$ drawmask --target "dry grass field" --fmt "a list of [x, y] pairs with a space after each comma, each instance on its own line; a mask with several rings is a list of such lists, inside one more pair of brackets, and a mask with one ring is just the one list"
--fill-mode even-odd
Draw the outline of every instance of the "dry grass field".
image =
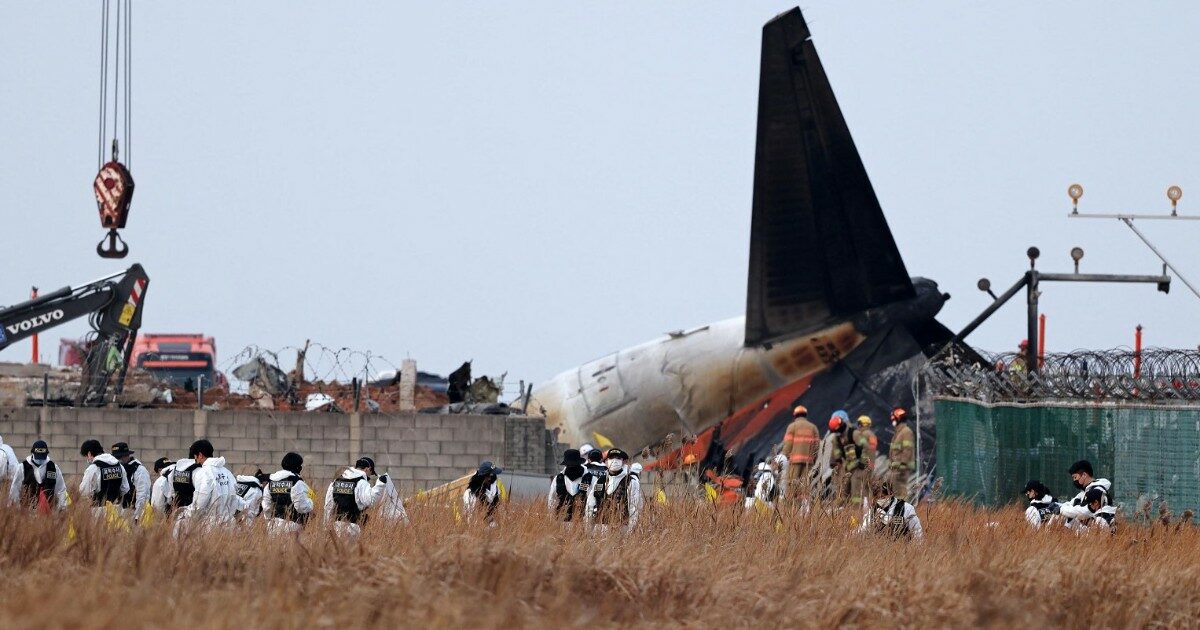
[[175, 541], [163, 527], [115, 533], [75, 512], [76, 538], [68, 542], [65, 521], [0, 510], [0, 628], [126, 627], [281, 628], [453, 627], [470, 628], [663, 626], [732, 627], [830, 627], [840, 625], [927, 626], [1195, 627], [1200, 624], [1200, 534], [1193, 528], [1124, 526], [1117, 536], [1076, 536], [1064, 531], [1030, 532], [1016, 508], [990, 513], [950, 502], [920, 508], [927, 534], [921, 545], [852, 534], [849, 513], [800, 517], [784, 514], [782, 522], [693, 503], [653, 506], [635, 536], [593, 539], [548, 521], [539, 505], [514, 503], [502, 507], [500, 527], [488, 530], [459, 523], [443, 508], [413, 505], [410, 527], [372, 523], [358, 544], [344, 544], [313, 523], [299, 539], [269, 537], [260, 527]]

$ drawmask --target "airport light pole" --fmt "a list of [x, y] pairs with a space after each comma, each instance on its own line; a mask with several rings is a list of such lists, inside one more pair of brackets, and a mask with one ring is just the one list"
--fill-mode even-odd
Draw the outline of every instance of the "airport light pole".
[[1200, 298], [1200, 292], [1159, 250], [1134, 224], [1135, 219], [1152, 220], [1193, 221], [1200, 220], [1200, 216], [1189, 216], [1179, 215], [1177, 206], [1182, 197], [1182, 190], [1178, 185], [1173, 185], [1168, 188], [1166, 194], [1171, 204], [1171, 211], [1170, 215], [1150, 214], [1113, 214], [1079, 213], [1078, 204], [1083, 195], [1084, 190], [1080, 184], [1076, 183], [1068, 187], [1068, 195], [1072, 200], [1073, 206], [1072, 211], [1067, 218], [1116, 219], [1125, 224], [1164, 264], [1164, 275], [1167, 269], [1171, 270], [1197, 298]]
[[1026, 253], [1030, 263], [1030, 269], [1002, 295], [996, 296], [991, 290], [991, 282], [986, 278], [980, 279], [977, 284], [978, 288], [992, 296], [993, 302], [955, 336], [955, 341], [962, 341], [1023, 288], [1027, 291], [1027, 345], [1025, 349], [1025, 368], [1030, 371], [1038, 371], [1039, 342], [1038, 332], [1040, 285], [1044, 282], [1138, 283], [1155, 284], [1160, 292], [1169, 292], [1171, 277], [1164, 273], [1160, 275], [1105, 274], [1088, 274], [1079, 272], [1079, 263], [1085, 255], [1083, 249], [1077, 246], [1071, 250], [1071, 257], [1075, 264], [1073, 273], [1043, 273], [1035, 267], [1040, 254], [1038, 247], [1030, 247]]

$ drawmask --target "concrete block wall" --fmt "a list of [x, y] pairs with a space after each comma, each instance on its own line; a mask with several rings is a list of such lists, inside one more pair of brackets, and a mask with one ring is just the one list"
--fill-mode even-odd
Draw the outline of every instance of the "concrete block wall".
[[210, 411], [166, 409], [0, 408], [0, 436], [23, 459], [36, 439], [45, 439], [62, 469], [76, 485], [85, 465], [77, 450], [85, 439], [98, 438], [105, 448], [117, 441], [127, 441], [146, 465], [163, 456], [173, 459], [185, 457], [189, 445], [201, 436], [213, 442], [217, 455], [225, 457], [230, 470], [236, 473], [246, 467], [274, 471], [284, 452], [295, 450], [305, 457], [304, 477], [320, 489], [362, 454], [374, 458], [379, 472], [391, 472], [404, 494], [434, 487], [473, 471], [485, 459], [511, 470], [540, 473], [555, 471], [557, 460], [542, 419], [514, 416], [450, 415], [407, 413], [391, 415], [282, 412], [263, 410]]

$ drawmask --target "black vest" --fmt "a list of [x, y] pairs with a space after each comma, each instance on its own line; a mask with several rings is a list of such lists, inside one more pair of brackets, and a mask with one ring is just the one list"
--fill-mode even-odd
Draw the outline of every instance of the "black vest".
[[293, 474], [281, 480], [270, 479], [268, 486], [273, 508], [272, 517], [288, 520], [302, 524], [306, 522], [308, 515], [297, 513], [294, 508], [291, 496], [291, 492], [297, 482], [302, 480], [298, 475]]
[[335, 520], [338, 520], [361, 524], [365, 522], [365, 518], [358, 506], [355, 494], [355, 490], [359, 482], [367, 483], [366, 477], [359, 477], [352, 479], [337, 478], [332, 484]]
[[260, 484], [257, 481], [253, 482], [237, 481], [236, 488], [236, 492], [238, 496], [244, 499], [249, 491], [254, 488], [261, 488]]
[[619, 481], [616, 488], [610, 493], [607, 492], [607, 477], [599, 477], [595, 480], [592, 492], [595, 498], [593, 517], [596, 523], [608, 525], [628, 523], [630, 515], [628, 497], [630, 478], [628, 474]]
[[93, 504], [98, 507], [102, 506], [107, 502], [117, 503], [122, 497], [121, 490], [123, 469], [121, 463], [109, 464], [96, 460], [91, 463], [98, 468], [99, 478], [98, 490], [92, 496]]
[[194, 470], [201, 466], [199, 463], [194, 463], [182, 471], [177, 465], [172, 475], [171, 481], [174, 493], [173, 507], [180, 508], [190, 505], [193, 501], [195, 489], [192, 479]]
[[566, 484], [565, 473], [559, 472], [555, 478], [555, 488], [557, 499], [555, 512], [562, 517], [565, 522], [571, 522], [577, 512], [581, 514], [585, 506], [586, 492], [583, 486], [584, 478], [589, 477], [587, 472], [580, 479], [580, 484], [575, 495], [568, 494]]
[[136, 488], [133, 482], [134, 474], [139, 467], [138, 461], [132, 461], [128, 464], [122, 464], [126, 472], [129, 484], [129, 491], [121, 498], [121, 508], [127, 508], [133, 507], [136, 499]]
[[891, 510], [875, 507], [874, 514], [876, 520], [875, 527], [877, 532], [890, 534], [894, 538], [909, 537], [910, 531], [904, 513], [905, 501], [897, 499]]
[[50, 505], [55, 507], [55, 492], [58, 474], [54, 461], [47, 461], [44, 479], [40, 484], [36, 481], [35, 468], [28, 461], [22, 461], [24, 472], [22, 487], [22, 501], [35, 507], [37, 506], [39, 493], [43, 494]]

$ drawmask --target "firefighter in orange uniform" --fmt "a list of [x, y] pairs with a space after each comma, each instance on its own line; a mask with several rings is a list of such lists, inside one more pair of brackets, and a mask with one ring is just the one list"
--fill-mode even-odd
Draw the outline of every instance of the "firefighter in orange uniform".
[[807, 408], [801, 404], [793, 409], [794, 420], [788, 427], [785, 434], [781, 452], [787, 459], [785, 487], [789, 501], [798, 502], [803, 508], [808, 508], [810, 491], [810, 474], [817, 454], [820, 437], [817, 427], [807, 419]]
[[915, 471], [916, 458], [915, 453], [915, 440], [913, 430], [907, 425], [907, 412], [902, 408], [896, 407], [891, 415], [894, 432], [889, 448], [889, 474], [892, 487], [897, 496], [903, 499], [907, 497], [909, 479]]
[[870, 495], [870, 482], [878, 449], [878, 440], [870, 428], [871, 420], [869, 416], [863, 415], [858, 418], [858, 429], [853, 431], [851, 439], [854, 445], [857, 457], [855, 462], [850, 461], [850, 453], [846, 453], [847, 467], [851, 472], [850, 483], [850, 505], [856, 507], [864, 502]]

